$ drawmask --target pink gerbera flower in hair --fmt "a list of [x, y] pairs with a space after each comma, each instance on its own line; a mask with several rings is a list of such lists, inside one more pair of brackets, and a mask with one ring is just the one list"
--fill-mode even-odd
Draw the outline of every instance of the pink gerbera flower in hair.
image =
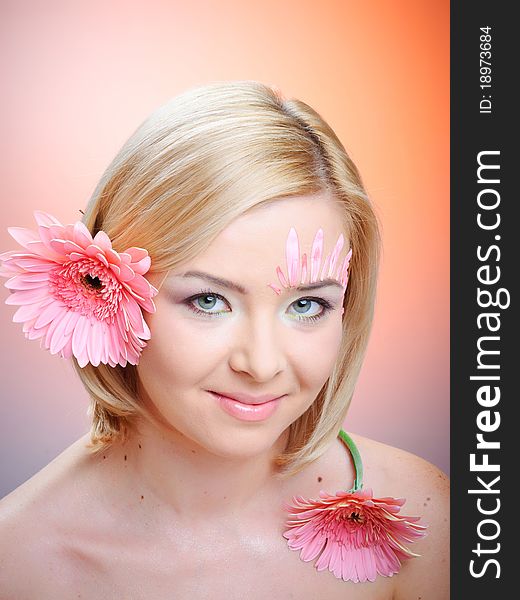
[[[286, 524], [289, 529], [283, 534], [292, 550], [301, 550], [300, 558], [307, 562], [319, 557], [315, 564], [317, 571], [328, 569], [337, 577], [346, 581], [359, 582], [374, 581], [377, 575], [391, 576], [399, 571], [402, 560], [418, 556], [405, 547], [405, 543], [415, 541], [425, 535], [425, 526], [417, 524], [419, 517], [406, 517], [398, 514], [405, 500], [388, 497], [374, 498], [371, 489], [336, 492], [334, 496], [320, 490], [320, 499], [308, 500], [300, 496], [293, 498], [293, 505], [284, 504], [291, 516]], [[361, 465], [359, 455], [351, 439], [341, 430], [340, 435], [348, 444], [352, 452], [357, 472], [355, 487], [361, 486]]]
[[53, 353], [69, 359], [73, 354], [82, 368], [89, 362], [96, 367], [101, 363], [112, 366], [138, 363], [140, 354], [151, 335], [141, 311], [156, 312], [152, 297], [159, 292], [142, 276], [150, 269], [151, 261], [145, 249], [132, 247], [120, 253], [113, 250], [111, 241], [104, 231], [100, 231], [93, 237], [81, 221], [65, 226], [45, 212], [35, 210], [34, 215], [38, 225], [38, 233], [19, 227], [7, 228], [10, 234], [27, 252], [10, 251], [0, 254], [1, 276], [10, 277], [4, 285], [13, 291], [5, 303], [19, 306], [12, 321], [23, 323], [23, 330], [27, 339], [41, 339], [40, 344]]

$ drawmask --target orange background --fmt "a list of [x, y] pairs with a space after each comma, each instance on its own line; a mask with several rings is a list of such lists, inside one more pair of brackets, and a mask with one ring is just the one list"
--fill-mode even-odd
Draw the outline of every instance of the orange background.
[[[32, 211], [40, 208], [67, 224], [79, 219], [100, 175], [124, 142], [151, 111], [184, 89], [215, 80], [254, 79], [279, 86], [285, 95], [298, 97], [314, 107], [332, 126], [358, 166], [382, 222], [384, 250], [372, 340], [344, 429], [409, 450], [449, 471], [449, 4], [448, 0], [310, 1], [214, 2], [135, 1], [6, 1], [0, 7], [2, 98], [0, 252], [18, 247], [6, 231], [7, 226], [35, 227]], [[25, 340], [19, 324], [11, 323], [15, 308], [4, 304], [9, 291], [0, 287], [1, 356], [0, 453], [2, 457], [1, 496], [23, 482], [87, 430], [87, 397], [68, 362], [39, 349], [39, 343]]]

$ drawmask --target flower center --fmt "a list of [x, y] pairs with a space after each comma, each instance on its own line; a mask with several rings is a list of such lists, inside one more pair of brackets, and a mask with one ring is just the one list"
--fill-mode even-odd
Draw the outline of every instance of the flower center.
[[88, 272], [86, 275], [81, 277], [81, 281], [88, 287], [90, 287], [96, 289], [102, 289], [103, 285], [100, 280], [97, 276], [91, 276]]
[[68, 308], [85, 316], [94, 317], [99, 320], [108, 319], [112, 321], [119, 308], [123, 295], [123, 287], [111, 270], [95, 259], [86, 257], [77, 261], [70, 261], [59, 266], [49, 275], [49, 286], [54, 297], [64, 303]]
[[360, 513], [356, 511], [352, 511], [347, 517], [347, 520], [351, 521], [351, 522], [360, 524], [364, 523], [364, 516]]

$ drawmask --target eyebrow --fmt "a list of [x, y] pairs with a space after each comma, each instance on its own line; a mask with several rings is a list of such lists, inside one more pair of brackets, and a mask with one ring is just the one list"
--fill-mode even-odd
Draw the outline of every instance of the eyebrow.
[[[201, 271], [188, 271], [179, 277], [186, 278], [192, 277], [204, 279], [214, 284], [237, 292], [243, 295], [248, 295], [249, 292], [241, 285], [220, 277], [215, 276]], [[325, 280], [289, 288], [294, 290], [303, 292], [324, 287], [333, 286], [343, 290], [343, 287], [340, 283], [333, 279], [325, 279]]]

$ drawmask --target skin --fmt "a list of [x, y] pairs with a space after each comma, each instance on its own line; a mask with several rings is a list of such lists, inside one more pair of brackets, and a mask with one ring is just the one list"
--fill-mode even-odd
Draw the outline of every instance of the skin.
[[[156, 299], [157, 312], [145, 316], [153, 336], [142, 354], [138, 368], [143, 398], [161, 422], [159, 436], [153, 424], [141, 423], [141, 438], [145, 440], [135, 462], [137, 472], [182, 521], [193, 522], [219, 517], [254, 514], [279, 487], [273, 480], [272, 458], [285, 447], [288, 427], [310, 406], [330, 374], [340, 348], [343, 288], [329, 284], [305, 293], [290, 288], [277, 296], [267, 284], [275, 279], [276, 267], [285, 264], [285, 246], [288, 232], [292, 226], [297, 230], [301, 249], [310, 253], [318, 222], [324, 231], [324, 256], [332, 250], [340, 233], [338, 209], [329, 198], [314, 196], [288, 199], [239, 217], [217, 237], [206, 251], [181, 269], [169, 273]], [[207, 390], [261, 394], [286, 395], [277, 411], [266, 421], [254, 423], [240, 421], [224, 412]], [[183, 273], [197, 270], [241, 284], [248, 294], [215, 285], [201, 278], [183, 278]], [[316, 300], [304, 302], [298, 309], [297, 301], [309, 297], [326, 299], [334, 308], [327, 312]], [[223, 298], [202, 295], [188, 303], [205, 314], [195, 313], [185, 300], [205, 290], [220, 294]], [[347, 243], [339, 257], [342, 261], [349, 248]], [[178, 486], [176, 481], [190, 481], [190, 486]], [[319, 320], [309, 320], [308, 316], [321, 316]]]
[[[281, 201], [237, 219], [195, 260], [150, 282], [162, 290], [155, 299], [157, 312], [144, 315], [153, 334], [140, 359], [141, 394], [154, 416], [155, 422], [144, 421], [125, 444], [113, 445], [104, 455], [91, 455], [86, 449], [88, 434], [76, 441], [52, 462], [0, 502], [0, 598], [5, 599], [99, 599], [99, 589], [110, 598], [210, 598], [214, 600], [278, 598], [376, 600], [448, 600], [449, 530], [448, 478], [433, 465], [405, 451], [351, 433], [363, 459], [365, 485], [373, 488], [376, 495], [407, 498], [401, 514], [419, 516], [428, 527], [428, 535], [411, 548], [423, 557], [406, 561], [398, 575], [366, 584], [346, 583], [300, 559], [299, 553], [288, 549], [283, 534], [286, 516], [282, 503], [296, 495], [317, 498], [321, 489], [333, 492], [351, 488], [355, 474], [350, 454], [337, 438], [320, 458], [285, 482], [273, 477], [272, 458], [285, 447], [287, 427], [309, 407], [329, 375], [340, 347], [343, 291], [335, 286], [301, 293], [293, 289], [276, 294], [268, 284], [276, 281], [276, 267], [285, 265], [285, 243], [291, 226], [297, 230], [301, 252], [309, 252], [318, 226], [324, 229], [324, 255], [331, 251], [340, 233], [337, 206], [326, 196], [305, 196]], [[223, 411], [206, 390], [286, 394], [276, 412], [264, 422], [240, 422]], [[189, 270], [200, 270], [238, 283], [249, 291], [246, 295], [199, 280], [177, 277]], [[322, 306], [296, 302], [309, 297], [325, 299], [335, 306], [323, 319], [306, 323], [294, 319], [297, 315], [320, 314]], [[204, 316], [189, 310], [186, 300], [192, 297], [191, 305], [207, 312], [223, 312], [221, 317]], [[210, 289], [225, 299], [212, 300], [200, 291]], [[351, 246], [346, 238], [340, 261]]]

